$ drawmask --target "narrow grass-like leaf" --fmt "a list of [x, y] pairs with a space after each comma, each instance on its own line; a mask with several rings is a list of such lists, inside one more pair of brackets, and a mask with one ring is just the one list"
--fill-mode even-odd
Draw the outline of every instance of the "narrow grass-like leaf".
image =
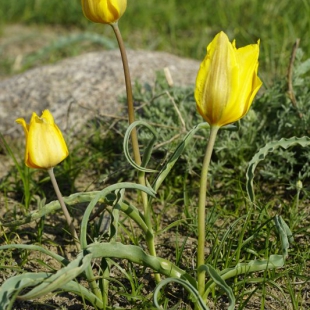
[[186, 148], [189, 143], [190, 143], [196, 132], [202, 128], [207, 128], [209, 127], [208, 123], [204, 122], [199, 124], [189, 131], [184, 138], [180, 144], [179, 144], [174, 152], [168, 160], [167, 162], [156, 178], [153, 185], [154, 190], [157, 191], [160, 186], [167, 176], [177, 161], [178, 159]]
[[226, 293], [228, 296], [229, 301], [229, 305], [228, 310], [233, 310], [235, 306], [235, 298], [231, 288], [228, 286], [221, 276], [211, 265], [207, 264], [208, 265], [204, 265], [200, 266], [198, 271], [205, 270], [214, 282], [216, 284], [222, 288]]
[[62, 264], [66, 265], [70, 262], [67, 259], [43, 247], [37, 245], [17, 244], [8, 244], [10, 245], [6, 245], [0, 246], [0, 252], [1, 250], [14, 249], [22, 249], [30, 251], [38, 251], [53, 258]]
[[246, 215], [242, 215], [244, 216], [241, 216], [232, 223], [225, 232], [225, 233], [221, 239], [220, 243], [218, 244], [217, 249], [215, 253], [214, 262], [217, 262], [222, 250], [224, 249], [224, 245], [226, 244], [229, 237], [232, 231], [237, 224], [242, 220], [248, 216]]
[[158, 296], [162, 287], [172, 282], [177, 283], [181, 285], [190, 293], [194, 296], [196, 302], [199, 307], [199, 309], [205, 310], [209, 310], [208, 306], [206, 305], [200, 295], [196, 288], [195, 288], [188, 282], [182, 279], [174, 278], [169, 278], [162, 280], [156, 287], [154, 293], [154, 303], [157, 308], [158, 309], [162, 309], [158, 302]]
[[[29, 174], [29, 169], [27, 166], [23, 165], [21, 166], [18, 162], [13, 152], [2, 134], [0, 132], [0, 140], [4, 145], [6, 151], [13, 161], [15, 166], [18, 171], [23, 184], [23, 192], [24, 190], [26, 209], [28, 210], [30, 202], [31, 197], [30, 196]], [[0, 223], [1, 225], [1, 220]]]
[[186, 220], [184, 219], [179, 219], [181, 220], [177, 220], [168, 225], [164, 228], [163, 229], [158, 231], [157, 234], [158, 235], [159, 235], [168, 231], [174, 227], [178, 226], [182, 223], [186, 223]]
[[250, 201], [253, 202], [255, 198], [253, 184], [254, 174], [256, 167], [258, 163], [265, 159], [268, 154], [279, 148], [287, 149], [292, 146], [299, 145], [305, 147], [310, 145], [310, 138], [305, 136], [300, 138], [294, 137], [287, 139], [282, 139], [278, 141], [269, 142], [262, 148], [257, 152], [249, 163], [246, 174], [246, 188]]
[[[148, 164], [152, 151], [152, 149], [157, 139], [157, 134], [154, 128], [150, 125], [144, 121], [134, 121], [128, 128], [125, 134], [123, 143], [124, 153], [127, 160], [133, 167], [139, 171], [144, 172], [156, 172], [156, 170], [149, 169], [144, 167]], [[149, 142], [144, 151], [144, 153], [141, 166], [135, 163], [135, 162], [130, 155], [129, 147], [129, 143], [132, 130], [133, 130], [138, 126], [143, 126], [150, 130], [150, 133], [151, 131], [153, 137]]]

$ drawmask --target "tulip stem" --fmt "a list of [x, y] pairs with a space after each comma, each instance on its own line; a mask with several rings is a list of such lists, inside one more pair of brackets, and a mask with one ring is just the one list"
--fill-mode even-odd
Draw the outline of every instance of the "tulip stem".
[[206, 215], [206, 201], [207, 179], [208, 171], [214, 146], [215, 141], [219, 128], [215, 126], [211, 126], [209, 140], [207, 145], [203, 163], [201, 174], [199, 195], [198, 210], [198, 239], [197, 262], [197, 269], [198, 289], [200, 296], [203, 296], [205, 288], [205, 271], [198, 271], [199, 267], [205, 263], [205, 257], [204, 253], [205, 247], [205, 234], [206, 236], [205, 229], [206, 225], [205, 221]]
[[[129, 124], [131, 124], [135, 121], [134, 108], [134, 104], [133, 100], [131, 80], [130, 73], [126, 51], [125, 47], [120, 30], [119, 31], [118, 22], [111, 24], [118, 43], [123, 65], [127, 97], [128, 115]], [[145, 220], [149, 230], [146, 239], [149, 251], [151, 255], [156, 256], [156, 251], [155, 246], [154, 235], [151, 220], [151, 206], [148, 201], [147, 193], [141, 192], [143, 205]], [[134, 128], [131, 133], [131, 137], [133, 150], [134, 159], [136, 164], [140, 166], [141, 164], [141, 158], [136, 128]], [[144, 172], [138, 172], [138, 183], [144, 186], [146, 185]], [[160, 282], [160, 274], [155, 274], [155, 278], [156, 282]]]
[[71, 234], [74, 239], [78, 252], [81, 249], [78, 236], [74, 226], [73, 221], [64, 202], [63, 197], [61, 193], [52, 168], [51, 168], [47, 170], [54, 188], [56, 194], [66, 219]]
[[[75, 244], [78, 252], [81, 251], [81, 245], [80, 245], [78, 236], [74, 226], [73, 221], [64, 202], [63, 197], [61, 193], [52, 168], [51, 168], [47, 170], [51, 179], [55, 192], [64, 214], [72, 236], [74, 239]], [[96, 295], [99, 299], [102, 299], [102, 295], [99, 289], [95, 280], [91, 266], [90, 264], [86, 269], [85, 271], [86, 277], [89, 283], [91, 289]]]
[[[134, 104], [133, 101], [132, 89], [130, 73], [127, 56], [124, 43], [117, 23], [116, 23], [111, 24], [111, 25], [115, 34], [116, 38], [118, 42], [119, 48], [121, 55], [123, 65], [125, 81], [127, 98], [128, 114], [129, 124], [132, 124], [135, 120]], [[135, 128], [134, 128], [131, 133], [131, 137], [133, 146], [133, 150], [135, 162], [139, 165], [141, 165], [141, 159], [138, 142], [137, 133]]]

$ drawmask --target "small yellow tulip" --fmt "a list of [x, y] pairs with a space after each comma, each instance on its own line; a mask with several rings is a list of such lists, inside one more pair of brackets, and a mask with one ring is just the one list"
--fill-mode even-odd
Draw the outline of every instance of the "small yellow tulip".
[[126, 9], [127, 5], [127, 0], [81, 0], [82, 7], [84, 15], [90, 20], [96, 23], [111, 24], [116, 23], [121, 17], [124, 13]]
[[261, 86], [262, 82], [257, 75], [259, 50], [259, 43], [245, 46], [237, 49], [234, 40], [231, 44], [225, 32], [220, 32], [207, 47], [207, 54], [200, 66], [196, 81], [195, 96], [198, 111], [205, 120], [212, 126], [220, 127], [235, 122], [243, 117], [248, 111], [257, 92]]
[[23, 118], [19, 118], [15, 121], [23, 126], [26, 139], [25, 159], [25, 163], [29, 168], [49, 169], [55, 166], [66, 158], [69, 154], [65, 141], [61, 132], [57, 125], [55, 123], [52, 114], [48, 110], [44, 110], [40, 118], [36, 113], [32, 113], [30, 124], [27, 124]]

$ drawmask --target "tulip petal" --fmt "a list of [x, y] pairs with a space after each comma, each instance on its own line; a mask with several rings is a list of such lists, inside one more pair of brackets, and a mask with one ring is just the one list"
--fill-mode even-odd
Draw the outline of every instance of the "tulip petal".
[[16, 119], [16, 122], [21, 125], [22, 125], [25, 135], [26, 141], [26, 147], [25, 151], [24, 160], [27, 166], [29, 165], [27, 165], [28, 159], [28, 152], [27, 148], [28, 146], [28, 142], [27, 144], [28, 139], [29, 125], [27, 124], [26, 123], [25, 119], [21, 118], [17, 118], [19, 119]]
[[212, 126], [217, 126], [221, 127], [238, 120], [246, 114], [252, 102], [255, 95], [262, 84], [257, 75], [259, 48], [259, 43], [246, 46], [237, 50], [235, 40], [231, 44], [225, 32], [220, 32], [207, 47], [207, 54], [200, 67], [196, 81], [195, 97], [198, 111], [207, 122]]
[[126, 10], [127, 4], [127, 0], [81, 0], [83, 12], [86, 17], [90, 20], [97, 23], [111, 24], [116, 23]]
[[55, 166], [67, 157], [69, 153], [61, 132], [55, 123], [52, 114], [47, 110], [45, 110], [40, 118], [36, 113], [32, 114], [31, 120], [29, 125], [27, 125], [24, 119], [17, 119], [16, 121], [23, 126], [25, 133], [26, 140], [25, 159], [25, 163], [28, 167], [42, 169], [49, 169]]

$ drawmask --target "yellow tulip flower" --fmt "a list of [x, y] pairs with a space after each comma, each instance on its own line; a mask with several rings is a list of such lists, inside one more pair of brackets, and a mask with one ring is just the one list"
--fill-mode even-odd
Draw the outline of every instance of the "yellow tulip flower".
[[116, 23], [124, 13], [126, 9], [127, 5], [127, 0], [81, 0], [82, 7], [84, 15], [90, 20], [96, 23], [111, 24]]
[[49, 110], [44, 110], [40, 118], [36, 113], [32, 113], [30, 124], [27, 124], [23, 118], [19, 118], [15, 121], [23, 126], [26, 139], [25, 159], [25, 163], [29, 168], [49, 169], [55, 166], [66, 158], [69, 154], [65, 141], [61, 132], [57, 125], [55, 124], [54, 119]]
[[195, 96], [198, 111], [205, 120], [212, 126], [220, 127], [235, 122], [243, 117], [248, 111], [257, 92], [261, 86], [262, 82], [257, 75], [259, 50], [259, 43], [245, 46], [237, 49], [234, 40], [231, 44], [225, 32], [219, 32], [207, 48], [207, 54], [200, 66], [196, 81]]

